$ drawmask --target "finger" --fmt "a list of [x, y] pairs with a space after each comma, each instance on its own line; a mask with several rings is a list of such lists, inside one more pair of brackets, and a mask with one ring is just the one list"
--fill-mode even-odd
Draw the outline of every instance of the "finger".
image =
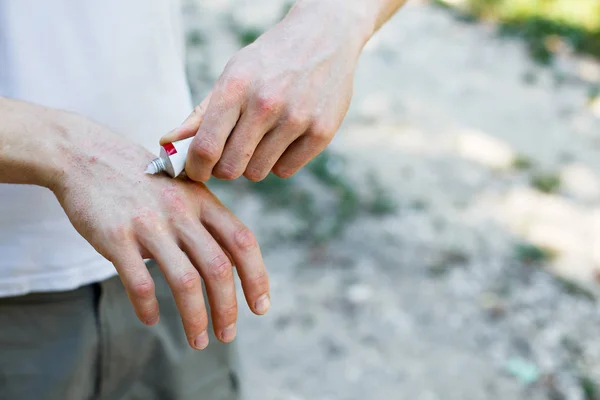
[[208, 336], [207, 332], [208, 322], [200, 276], [185, 254], [167, 235], [157, 234], [151, 236], [147, 235], [140, 238], [143, 246], [147, 248], [157, 262], [173, 294], [175, 302], [179, 310], [188, 340], [192, 347], [200, 350], [205, 348], [208, 344]]
[[188, 177], [194, 181], [205, 182], [210, 178], [213, 168], [221, 156], [226, 142], [229, 135], [237, 123], [241, 112], [245, 94], [242, 84], [233, 79], [233, 83], [222, 84], [223, 87], [214, 91], [205, 113], [203, 121], [188, 151], [185, 170]]
[[216, 202], [202, 209], [202, 222], [210, 233], [231, 255], [240, 278], [247, 303], [252, 311], [256, 314], [261, 315], [266, 313], [270, 306], [269, 280], [262, 256], [256, 239], [253, 233], [245, 226], [228, 210], [221, 204]]
[[218, 339], [226, 343], [232, 341], [235, 337], [238, 308], [236, 297], [232, 263], [216, 241], [200, 224], [180, 229], [180, 237], [184, 249], [192, 262], [200, 272], [206, 286], [208, 296], [215, 335]]
[[293, 175], [315, 157], [323, 151], [330, 142], [333, 136], [328, 133], [321, 133], [329, 131], [321, 131], [309, 130], [306, 134], [298, 138], [295, 142], [291, 144], [275, 164], [272, 170], [275, 175], [282, 178], [288, 178]]
[[159, 306], [155, 294], [155, 287], [154, 282], [138, 250], [132, 247], [131, 248], [122, 250], [114, 256], [111, 259], [117, 271], [129, 298], [139, 319], [146, 325], [155, 325], [159, 320]]
[[180, 127], [176, 128], [161, 138], [159, 144], [162, 145], [191, 137], [196, 134], [201, 124], [212, 94], [210, 93], [199, 105], [195, 107], [191, 114], [185, 120]]
[[225, 148], [221, 157], [213, 169], [212, 174], [219, 179], [225, 179], [229, 180], [236, 179], [243, 174], [257, 146], [266, 133], [274, 127], [280, 117], [281, 108], [277, 99], [269, 97], [263, 97], [252, 100], [247, 109], [243, 113], [233, 131], [226, 142]]
[[258, 145], [244, 172], [244, 176], [251, 181], [257, 182], [265, 179], [276, 163], [289, 146], [299, 137], [305, 132], [309, 124], [308, 120], [287, 118], [285, 122], [280, 125], [270, 132], [266, 134]]

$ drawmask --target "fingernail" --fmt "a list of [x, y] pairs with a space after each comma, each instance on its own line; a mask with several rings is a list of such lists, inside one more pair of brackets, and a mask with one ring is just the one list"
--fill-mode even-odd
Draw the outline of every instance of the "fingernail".
[[154, 325], [158, 322], [159, 318], [159, 315], [156, 316], [146, 320], [145, 323], [146, 325], [150, 326]]
[[264, 294], [257, 300], [255, 304], [255, 308], [258, 313], [263, 314], [267, 312], [270, 306], [270, 299], [268, 294]]
[[194, 342], [194, 347], [199, 350], [203, 350], [204, 349], [208, 346], [209, 340], [207, 331], [203, 331], [199, 336], [197, 336]]
[[235, 337], [236, 333], [236, 325], [235, 323], [228, 326], [222, 331], [221, 336], [222, 341], [227, 342], [228, 342], [232, 341]]

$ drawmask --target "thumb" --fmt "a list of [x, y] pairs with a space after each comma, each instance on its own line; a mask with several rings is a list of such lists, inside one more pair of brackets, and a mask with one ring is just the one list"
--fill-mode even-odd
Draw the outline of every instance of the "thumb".
[[185, 120], [180, 127], [174, 129], [162, 137], [161, 136], [159, 144], [162, 145], [185, 139], [194, 136], [197, 132], [201, 124], [212, 94], [210, 93], [199, 105], [195, 107], [191, 114]]

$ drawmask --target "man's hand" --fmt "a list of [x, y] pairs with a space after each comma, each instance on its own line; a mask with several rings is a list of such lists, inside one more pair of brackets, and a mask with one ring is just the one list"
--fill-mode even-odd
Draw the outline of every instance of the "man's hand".
[[[237, 307], [231, 260], [236, 264], [248, 305], [257, 314], [264, 314], [269, 306], [269, 287], [267, 275], [259, 247], [251, 231], [232, 215], [203, 184], [184, 179], [172, 179], [162, 176], [148, 176], [143, 171], [153, 156], [141, 148], [108, 133], [100, 127], [93, 126], [93, 136], [78, 144], [71, 153], [69, 172], [53, 189], [75, 228], [103, 255], [115, 265], [140, 320], [149, 325], [158, 322], [159, 312], [153, 281], [141, 258], [152, 258], [157, 261], [174, 294], [190, 344], [196, 348], [205, 348], [208, 342], [206, 331], [208, 323], [202, 288], [201, 276], [205, 282], [216, 336], [225, 343], [234, 339]], [[90, 125], [78, 130], [90, 132]]]
[[230, 61], [209, 95], [180, 127], [161, 139], [162, 144], [196, 135], [188, 154], [185, 173], [194, 181], [207, 181], [211, 175], [223, 179], [235, 179], [243, 175], [253, 181], [261, 181], [272, 171], [280, 177], [290, 177], [319, 153], [329, 144], [347, 112], [351, 100], [354, 72], [360, 51], [375, 27], [367, 12], [369, 6], [365, 0], [305, 0], [297, 3], [284, 20], [263, 35], [254, 43], [238, 52]]
[[[82, 117], [25, 103], [0, 99], [0, 182], [34, 184], [47, 187], [53, 191], [75, 228], [101, 254], [114, 264], [140, 320], [151, 326], [159, 320], [159, 306], [155, 296], [154, 283], [144, 263], [143, 258], [156, 259], [174, 295], [190, 345], [198, 349], [206, 348], [208, 320], [204, 300], [201, 277], [205, 283], [211, 311], [215, 334], [221, 341], [228, 342], [234, 339], [237, 307], [231, 260], [235, 264], [241, 279], [247, 303], [255, 314], [264, 314], [269, 307], [269, 282], [259, 247], [251, 231], [232, 215], [203, 184], [184, 179], [172, 179], [165, 176], [152, 176], [144, 173], [147, 164], [154, 158], [152, 154]], [[44, 132], [44, 140], [40, 140], [39, 132]]]

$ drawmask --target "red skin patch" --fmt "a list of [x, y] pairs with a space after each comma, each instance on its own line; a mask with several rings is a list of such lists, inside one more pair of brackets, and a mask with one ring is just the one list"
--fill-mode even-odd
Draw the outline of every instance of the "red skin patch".
[[177, 151], [172, 143], [168, 143], [164, 145], [163, 146], [163, 147], [169, 156], [173, 155], [177, 153]]
[[161, 194], [161, 199], [162, 203], [168, 206], [170, 212], [178, 214], [185, 213], [187, 209], [185, 200], [175, 184], [173, 184], [168, 187], [162, 189]]

